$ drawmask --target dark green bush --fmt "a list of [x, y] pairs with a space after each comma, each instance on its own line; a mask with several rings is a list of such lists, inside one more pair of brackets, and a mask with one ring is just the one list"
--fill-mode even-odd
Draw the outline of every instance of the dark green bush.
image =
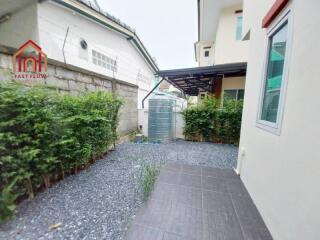
[[[13, 207], [4, 206], [6, 202], [10, 202], [18, 196], [28, 196], [33, 197], [36, 192], [43, 187], [49, 187], [52, 181], [62, 178], [69, 173], [76, 172], [104, 154], [116, 140], [117, 136], [118, 112], [122, 102], [111, 94], [104, 92], [87, 93], [79, 96], [63, 95], [51, 89], [40, 87], [27, 87], [16, 84], [0, 84], [0, 194], [0, 209], [14, 210]], [[0, 220], [8, 218], [0, 215]]]
[[243, 104], [242, 101], [226, 100], [222, 109], [221, 105], [220, 100], [213, 97], [206, 97], [198, 106], [193, 106], [188, 108], [183, 111], [183, 115], [185, 120], [185, 124], [184, 133], [187, 140], [206, 141], [211, 141], [216, 142], [236, 144], [239, 142], [240, 134], [242, 112], [242, 108]]

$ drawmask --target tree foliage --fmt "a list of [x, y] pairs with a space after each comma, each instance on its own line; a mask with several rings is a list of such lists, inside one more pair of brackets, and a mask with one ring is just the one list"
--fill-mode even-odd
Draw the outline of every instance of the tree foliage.
[[0, 85], [0, 199], [0, 220], [6, 220], [14, 211], [14, 202], [17, 196], [28, 196], [33, 197], [36, 192], [43, 187], [49, 187], [52, 181], [62, 178], [67, 174], [73, 173], [86, 166], [106, 153], [117, 137], [118, 112], [122, 102], [111, 94], [102, 91], [75, 96], [60, 94], [53, 90], [43, 87], [27, 87], [17, 84], [7, 83]]
[[242, 101], [225, 100], [222, 108], [220, 100], [213, 97], [206, 97], [199, 105], [190, 107], [184, 110], [183, 114], [185, 121], [185, 125], [184, 132], [186, 139], [190, 140], [205, 141], [211, 141], [216, 142], [237, 144], [239, 142], [240, 134], [242, 112], [242, 108], [243, 104]]

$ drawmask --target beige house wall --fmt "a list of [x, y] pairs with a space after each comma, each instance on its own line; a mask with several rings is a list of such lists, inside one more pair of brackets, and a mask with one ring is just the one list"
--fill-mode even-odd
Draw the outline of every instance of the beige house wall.
[[[319, 59], [320, 50], [319, 37], [320, 15], [317, 11], [320, 7], [320, 0], [291, 0], [285, 10], [291, 10], [292, 24], [292, 32], [289, 36], [291, 43], [289, 51], [287, 78], [287, 86], [285, 91], [284, 108], [281, 131], [278, 135], [257, 127], [257, 117], [259, 106], [260, 92], [263, 81], [263, 71], [265, 64], [267, 44], [267, 34], [268, 30], [261, 27], [262, 19], [275, 1], [271, 0], [260, 1], [252, 0], [244, 0], [244, 19], [251, 36], [249, 50], [244, 106], [238, 163], [238, 170], [244, 183], [272, 234], [275, 240], [318, 240], [320, 235], [320, 185], [320, 104], [319, 95], [320, 83], [319, 78], [320, 74]], [[272, 24], [276, 23], [284, 12], [284, 10]]]
[[247, 62], [248, 45], [248, 41], [236, 40], [236, 31], [237, 15], [234, 11], [242, 10], [242, 4], [231, 7], [225, 8], [222, 10], [218, 25], [217, 34], [214, 46], [214, 63], [217, 64], [233, 63], [238, 62]]
[[[200, 67], [201, 66], [205, 66], [239, 62], [247, 62], [248, 45], [248, 41], [236, 40], [237, 18], [239, 14], [235, 12], [243, 9], [241, 0], [239, 4], [233, 4], [230, 2], [227, 7], [218, 7], [218, 3], [213, 4], [213, 0], [203, 0], [201, 3], [205, 2], [204, 8], [201, 7], [200, 36], [204, 37], [204, 39], [200, 38], [200, 42], [195, 43], [195, 51], [196, 59]], [[205, 56], [205, 51], [209, 51], [209, 57]], [[209, 17], [210, 14], [214, 14], [215, 16]], [[214, 8], [220, 8], [218, 10]]]
[[245, 87], [245, 77], [234, 77], [232, 78], [224, 78], [222, 82], [222, 95], [224, 90], [240, 89], [244, 89]]

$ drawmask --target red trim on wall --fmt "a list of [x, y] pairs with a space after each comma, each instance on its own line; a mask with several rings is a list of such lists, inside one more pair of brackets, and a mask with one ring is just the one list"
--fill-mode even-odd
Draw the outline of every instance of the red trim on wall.
[[262, 27], [265, 28], [267, 28], [271, 23], [278, 15], [278, 14], [282, 11], [289, 1], [290, 0], [276, 0], [276, 1], [266, 15], [263, 19], [262, 23]]

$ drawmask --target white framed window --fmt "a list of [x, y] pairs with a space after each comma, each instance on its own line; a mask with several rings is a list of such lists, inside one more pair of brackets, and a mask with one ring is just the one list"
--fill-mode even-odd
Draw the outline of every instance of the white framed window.
[[242, 40], [242, 34], [243, 22], [243, 18], [242, 11], [241, 13], [237, 13], [236, 16], [236, 40], [238, 41]]
[[117, 72], [117, 65], [116, 60], [113, 59], [95, 50], [92, 50], [92, 60], [93, 64], [97, 65], [111, 71]]
[[268, 33], [268, 43], [267, 50], [263, 79], [261, 87], [260, 99], [257, 123], [257, 126], [270, 132], [279, 135], [281, 131], [282, 117], [284, 109], [284, 104], [287, 81], [287, 73], [289, 57], [291, 29], [291, 15], [288, 11], [287, 14], [279, 21], [271, 29]]
[[227, 89], [225, 91], [224, 89], [223, 97], [224, 102], [226, 100], [243, 100], [244, 98], [244, 89]]

